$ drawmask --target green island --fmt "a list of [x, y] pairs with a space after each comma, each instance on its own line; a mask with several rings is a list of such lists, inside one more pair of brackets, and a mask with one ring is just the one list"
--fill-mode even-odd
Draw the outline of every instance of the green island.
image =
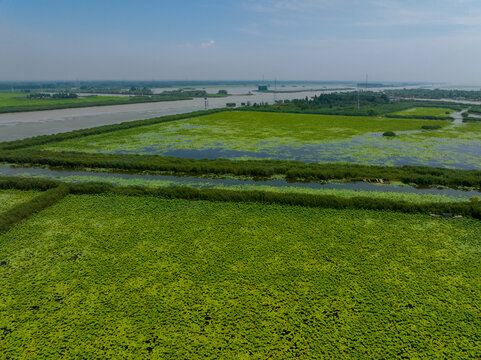
[[[204, 91], [169, 91], [160, 94], [119, 96], [99, 95], [91, 95], [79, 97], [75, 96], [72, 98], [56, 98], [48, 96], [40, 97], [29, 97], [29, 93], [0, 93], [0, 113], [63, 109], [98, 106], [119, 105], [154, 102], [188, 100], [198, 97], [221, 97], [230, 96], [227, 94], [209, 94]], [[115, 94], [115, 91], [109, 91]]]

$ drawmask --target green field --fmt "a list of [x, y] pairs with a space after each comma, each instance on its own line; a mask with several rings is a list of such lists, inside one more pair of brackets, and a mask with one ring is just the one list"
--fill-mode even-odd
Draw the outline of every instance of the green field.
[[[0, 93], [0, 113], [31, 111], [59, 109], [94, 106], [117, 105], [150, 102], [169, 101], [190, 99], [190, 97], [181, 95], [163, 96], [156, 96], [152, 97], [144, 96], [133, 96], [129, 97], [111, 96], [99, 96], [95, 95], [73, 99], [29, 99], [26, 93]], [[208, 97], [217, 97], [215, 94]]]
[[6, 358], [146, 358], [281, 358], [476, 358], [481, 350], [481, 308], [480, 251], [481, 228], [476, 220], [433, 219], [427, 216], [360, 210], [327, 210], [291, 206], [175, 200], [107, 195], [70, 195], [59, 203], [16, 225], [0, 237], [0, 353]]
[[405, 110], [389, 114], [391, 115], [398, 116], [421, 116], [419, 117], [425, 116], [442, 117], [446, 117], [453, 113], [454, 111], [450, 109], [444, 108], [418, 107], [414, 108], [412, 108]]
[[32, 191], [24, 191], [11, 189], [7, 190], [0, 189], [0, 214], [5, 211], [13, 207], [14, 206], [27, 201], [38, 195], [38, 192]]
[[23, 108], [30, 108], [34, 109], [45, 107], [66, 106], [71, 107], [82, 106], [86, 104], [96, 103], [100, 105], [104, 104], [108, 104], [108, 105], [125, 102], [126, 98], [115, 96], [91, 96], [75, 99], [28, 99], [26, 93], [0, 93], [0, 112], [4, 112], [5, 109], [10, 109], [18, 107]]
[[181, 120], [174, 122], [145, 126], [85, 137], [45, 145], [37, 148], [60, 151], [105, 152], [123, 151], [145, 153], [152, 153], [161, 152], [167, 149], [196, 149], [217, 148], [241, 151], [257, 151], [261, 149], [284, 145], [295, 147], [320, 144], [330, 141], [342, 140], [371, 133], [382, 133], [389, 130], [396, 131], [407, 131], [420, 130], [423, 125], [439, 125], [443, 127], [451, 124], [446, 121], [416, 120], [346, 116], [292, 114], [253, 112], [221, 112], [221, 113]]

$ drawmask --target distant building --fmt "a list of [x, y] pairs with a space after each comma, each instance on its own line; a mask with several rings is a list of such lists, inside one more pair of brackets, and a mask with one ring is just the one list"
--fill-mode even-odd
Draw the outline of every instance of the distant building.
[[268, 85], [258, 85], [258, 91], [268, 91]]

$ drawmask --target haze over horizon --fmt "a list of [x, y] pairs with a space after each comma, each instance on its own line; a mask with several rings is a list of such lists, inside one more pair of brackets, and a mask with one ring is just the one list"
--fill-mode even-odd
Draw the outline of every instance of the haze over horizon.
[[29, 80], [92, 80], [96, 79], [149, 80], [253, 80], [265, 75], [266, 79], [345, 81], [362, 81], [366, 72], [372, 81], [435, 82], [481, 84], [478, 59], [481, 55], [481, 2], [472, 0], [439, 1], [361, 0], [291, 0], [195, 1], [183, 0], [174, 2], [141, 0], [134, 3], [123, 0], [95, 2], [91, 0], [76, 2], [49, 0], [43, 2], [0, 0], [0, 44], [3, 52], [0, 58], [0, 81]]

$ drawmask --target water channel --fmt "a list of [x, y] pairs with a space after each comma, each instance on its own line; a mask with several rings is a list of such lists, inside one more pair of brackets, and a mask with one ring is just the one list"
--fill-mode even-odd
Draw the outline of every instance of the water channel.
[[380, 184], [361, 182], [290, 182], [283, 179], [259, 180], [227, 178], [205, 178], [184, 176], [137, 174], [68, 170], [22, 167], [4, 165], [0, 165], [0, 176], [18, 176], [47, 178], [73, 182], [98, 181], [110, 181], [114, 179], [131, 180], [134, 185], [138, 181], [159, 186], [166, 185], [189, 186], [199, 188], [250, 186], [260, 185], [296, 189], [314, 189], [364, 191], [376, 192], [420, 194], [442, 195], [466, 199], [474, 197], [481, 197], [481, 192], [474, 190], [467, 191], [447, 188], [419, 188], [406, 185], [384, 184]]

